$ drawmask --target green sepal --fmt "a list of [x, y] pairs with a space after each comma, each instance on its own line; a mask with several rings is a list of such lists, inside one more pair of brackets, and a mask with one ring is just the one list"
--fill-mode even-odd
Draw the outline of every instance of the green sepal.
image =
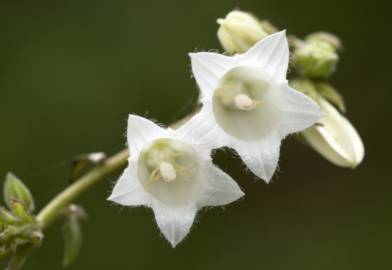
[[290, 80], [289, 85], [296, 90], [301, 92], [312, 99], [316, 102], [318, 101], [320, 95], [319, 94], [316, 88], [314, 83], [311, 80], [303, 78], [298, 78]]
[[16, 200], [22, 202], [25, 206], [27, 210], [31, 212], [34, 211], [35, 206], [34, 203], [33, 197], [30, 191], [26, 185], [12, 173], [8, 173], [5, 180], [4, 187], [4, 196], [5, 204], [10, 208], [12, 208], [12, 204], [14, 200]]
[[315, 84], [317, 91], [320, 95], [329, 101], [338, 108], [341, 112], [345, 113], [346, 111], [346, 107], [344, 99], [340, 93], [332, 86], [326, 83], [319, 82]]
[[0, 207], [0, 219], [2, 224], [4, 225], [8, 225], [16, 223], [18, 220], [12, 213], [5, 208], [4, 207]]

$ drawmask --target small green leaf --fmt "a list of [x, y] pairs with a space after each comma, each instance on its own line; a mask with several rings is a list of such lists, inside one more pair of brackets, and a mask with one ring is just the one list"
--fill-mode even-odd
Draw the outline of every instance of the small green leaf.
[[12, 204], [14, 200], [16, 200], [22, 202], [28, 210], [32, 212], [35, 209], [34, 202], [32, 195], [30, 191], [24, 183], [13, 174], [12, 173], [8, 173], [4, 184], [4, 198], [6, 205], [10, 208], [12, 208]]
[[[82, 232], [81, 228], [80, 219], [84, 217], [84, 213], [82, 216], [79, 211], [84, 211], [83, 210], [72, 204], [69, 208], [70, 208], [66, 214], [66, 221], [63, 227], [63, 232], [65, 244], [64, 256], [63, 261], [63, 266], [68, 266], [74, 262], [78, 255], [79, 255], [82, 243]], [[72, 210], [78, 208], [78, 211]]]
[[319, 94], [336, 106], [340, 111], [344, 113], [346, 112], [346, 108], [344, 100], [342, 96], [335, 88], [330, 85], [326, 83], [322, 83], [320, 82], [315, 85], [317, 90]]

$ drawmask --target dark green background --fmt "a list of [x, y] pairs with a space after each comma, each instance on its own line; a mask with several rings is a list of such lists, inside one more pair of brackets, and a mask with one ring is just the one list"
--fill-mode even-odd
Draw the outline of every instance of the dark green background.
[[[116, 179], [114, 175], [83, 196], [79, 201], [88, 210], [89, 218], [84, 224], [84, 244], [81, 257], [70, 269], [261, 269], [304, 270], [391, 269], [392, 214], [391, 151], [391, 37], [390, 8], [385, 1], [334, 0], [330, 1], [301, 0], [185, 1], [75, 1], [8, 1], [0, 0], [0, 176], [12, 170], [30, 186], [40, 207], [67, 185], [68, 162], [75, 154], [94, 151], [104, 151], [111, 154], [124, 147], [127, 114], [134, 113], [150, 117], [167, 124], [190, 111], [198, 92], [191, 74], [188, 52], [221, 48], [216, 38], [217, 19], [236, 7], [251, 11], [300, 36], [316, 30], [327, 30], [335, 33], [343, 39], [345, 47], [337, 73], [332, 81], [346, 97], [349, 117], [362, 135], [367, 151], [364, 163], [356, 170], [336, 168], [293, 139], [287, 139], [283, 145], [279, 171], [269, 186], [244, 172], [238, 159], [219, 152], [216, 160], [223, 168], [239, 181], [246, 193], [245, 199], [226, 207], [201, 212], [188, 238], [174, 250], [160, 235], [151, 211], [145, 208], [123, 209], [105, 201]], [[48, 229], [42, 246], [29, 258], [26, 269], [60, 269], [63, 246], [59, 223]]]

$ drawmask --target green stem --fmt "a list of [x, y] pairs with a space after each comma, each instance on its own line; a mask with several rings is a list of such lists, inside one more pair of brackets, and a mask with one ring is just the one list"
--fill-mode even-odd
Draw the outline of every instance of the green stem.
[[100, 180], [104, 179], [109, 175], [126, 165], [128, 156], [129, 156], [128, 149], [124, 149], [106, 160], [102, 165], [99, 165], [83, 176], [78, 179], [72, 184], [60, 193], [55, 197], [39, 212], [37, 216], [37, 220], [43, 228], [47, 226], [53, 222], [59, 215], [64, 207], [71, 203], [73, 201], [81, 194], [92, 186], [99, 182]]

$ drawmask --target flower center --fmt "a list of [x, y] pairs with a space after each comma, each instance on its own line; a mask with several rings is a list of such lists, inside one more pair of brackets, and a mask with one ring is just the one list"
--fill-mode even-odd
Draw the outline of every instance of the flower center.
[[193, 192], [200, 184], [200, 164], [198, 156], [194, 148], [190, 145], [179, 140], [163, 138], [154, 141], [141, 152], [138, 162], [138, 173], [139, 179], [145, 190], [158, 199], [168, 204], [176, 204], [188, 200], [192, 197]]
[[269, 75], [259, 68], [255, 67], [240, 66], [232, 69], [225, 74], [220, 81], [213, 95], [213, 110], [215, 118], [219, 126], [226, 132], [234, 137], [244, 140], [255, 140], [259, 139], [273, 131], [278, 122], [279, 112], [276, 105], [277, 99], [280, 90], [276, 87], [274, 82]]

